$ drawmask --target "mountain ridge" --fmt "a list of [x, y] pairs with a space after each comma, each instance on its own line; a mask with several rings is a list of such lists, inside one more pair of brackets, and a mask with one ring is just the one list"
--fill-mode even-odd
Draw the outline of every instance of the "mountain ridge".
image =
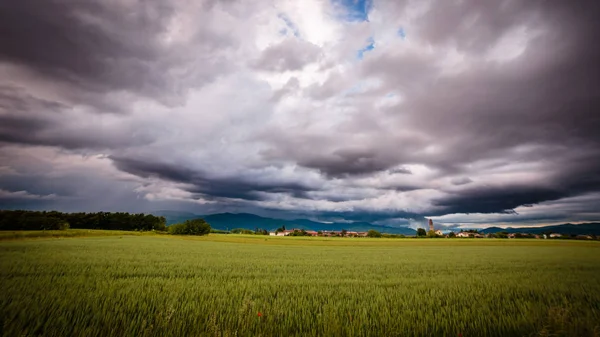
[[410, 228], [404, 227], [392, 227], [376, 225], [366, 222], [334, 222], [328, 223], [315, 221], [307, 219], [300, 219], [288, 220], [264, 217], [249, 213], [220, 213], [205, 215], [196, 214], [188, 212], [166, 211], [156, 211], [151, 213], [158, 216], [164, 216], [167, 220], [167, 225], [169, 225], [191, 219], [198, 218], [203, 218], [210, 224], [212, 228], [222, 230], [230, 230], [236, 228], [254, 229], [259, 228], [273, 231], [280, 227], [285, 226], [288, 230], [293, 228], [318, 231], [323, 230], [339, 231], [344, 229], [350, 231], [366, 231], [373, 229], [385, 233], [394, 234], [415, 235], [416, 231]]
[[494, 233], [498, 232], [517, 233], [544, 234], [555, 233], [565, 235], [600, 235], [600, 223], [594, 222], [575, 224], [569, 223], [538, 227], [509, 227], [505, 228], [495, 227], [491, 227], [481, 230], [482, 233]]
[[[255, 214], [247, 213], [231, 213], [227, 212], [204, 215], [181, 211], [162, 210], [151, 213], [155, 215], [167, 217], [167, 225], [182, 222], [186, 220], [197, 218], [203, 218], [210, 224], [212, 228], [223, 230], [230, 230], [235, 228], [254, 229], [259, 228], [271, 231], [284, 226], [288, 229], [294, 228], [319, 231], [324, 230], [339, 231], [343, 229], [350, 231], [366, 231], [373, 229], [383, 233], [413, 235], [417, 234], [415, 230], [407, 227], [392, 227], [377, 225], [367, 222], [336, 222], [328, 223], [304, 219], [299, 219], [289, 220], [264, 217]], [[511, 227], [503, 228], [496, 226], [489, 227], [479, 231], [484, 234], [501, 232], [516, 233], [542, 234], [555, 233], [566, 235], [600, 235], [600, 223], [594, 222], [588, 223], [576, 224], [569, 223], [538, 227]]]

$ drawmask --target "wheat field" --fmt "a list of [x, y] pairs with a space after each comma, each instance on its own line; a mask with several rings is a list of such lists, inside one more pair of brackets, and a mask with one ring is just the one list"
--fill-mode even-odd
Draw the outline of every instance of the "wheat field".
[[353, 239], [283, 238], [212, 234], [198, 239], [155, 235], [58, 238], [0, 241], [0, 335], [9, 336], [600, 336], [600, 243], [593, 242], [528, 240], [376, 239]]

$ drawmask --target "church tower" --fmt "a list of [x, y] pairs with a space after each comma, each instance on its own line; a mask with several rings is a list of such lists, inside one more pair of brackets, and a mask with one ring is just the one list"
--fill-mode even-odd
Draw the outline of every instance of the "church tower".
[[433, 222], [430, 218], [429, 220], [429, 231], [434, 231], [434, 227]]

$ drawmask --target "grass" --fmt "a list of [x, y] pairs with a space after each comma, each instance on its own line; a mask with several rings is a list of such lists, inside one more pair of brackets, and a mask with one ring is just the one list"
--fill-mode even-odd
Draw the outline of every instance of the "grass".
[[78, 237], [69, 239], [13, 240], [0, 243], [0, 335], [15, 336], [321, 336], [581, 336], [600, 336], [600, 244], [593, 242], [534, 240], [504, 240], [289, 238], [234, 235], [213, 235], [197, 238], [151, 235], [135, 236]]
[[67, 230], [48, 230], [26, 231], [0, 231], [0, 241], [11, 240], [29, 239], [50, 238], [62, 238], [79, 237], [102, 236], [112, 236], [135, 235], [150, 235], [155, 233], [153, 232], [120, 231], [118, 230], [98, 230], [76, 229], [71, 229]]

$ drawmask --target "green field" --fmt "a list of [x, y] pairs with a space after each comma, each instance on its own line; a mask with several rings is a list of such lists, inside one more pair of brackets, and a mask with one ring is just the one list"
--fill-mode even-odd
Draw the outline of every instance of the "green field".
[[145, 232], [110, 230], [99, 230], [77, 229], [71, 229], [69, 230], [55, 230], [19, 231], [0, 231], [0, 241], [10, 240], [27, 239], [52, 238], [81, 237], [101, 236], [146, 235], [152, 235], [154, 232]]
[[0, 335], [13, 336], [389, 336], [600, 336], [600, 244], [596, 242], [534, 240], [450, 239], [394, 239], [292, 238], [228, 235], [210, 235], [199, 239], [156, 235], [133, 236], [116, 236], [0, 241]]

